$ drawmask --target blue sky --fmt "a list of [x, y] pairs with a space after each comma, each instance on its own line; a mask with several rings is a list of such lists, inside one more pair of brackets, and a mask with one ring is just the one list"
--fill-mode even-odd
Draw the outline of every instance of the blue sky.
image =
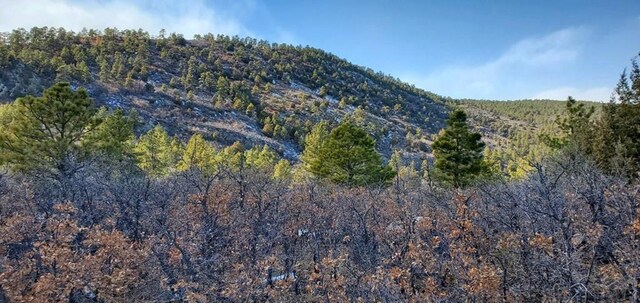
[[603, 1], [591, 0], [518, 1], [514, 0], [472, 1], [453, 0], [431, 1], [386, 1], [380, 0], [356, 1], [264, 0], [159, 1], [91, 0], [30, 0], [22, 1], [0, 0], [0, 31], [7, 31], [17, 27], [48, 26], [62, 26], [75, 30], [113, 26], [120, 28], [142, 28], [156, 34], [161, 28], [183, 33], [190, 38], [193, 34], [211, 32], [254, 37], [271, 41], [307, 45], [327, 50], [356, 64], [369, 67], [442, 95], [460, 98], [503, 99], [540, 98], [565, 99], [568, 95], [587, 100], [607, 100], [623, 68], [629, 66], [630, 59], [640, 52], [640, 0]]

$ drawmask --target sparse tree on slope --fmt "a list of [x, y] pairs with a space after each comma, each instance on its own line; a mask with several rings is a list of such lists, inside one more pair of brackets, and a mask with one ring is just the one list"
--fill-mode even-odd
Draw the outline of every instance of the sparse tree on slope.
[[[321, 121], [314, 126], [310, 133], [306, 135], [304, 143], [304, 151], [301, 156], [304, 168], [308, 171], [312, 171], [312, 166], [316, 166], [320, 165], [318, 162], [320, 158], [320, 154], [322, 146], [326, 141], [329, 135], [328, 124], [326, 121]], [[264, 124], [267, 125], [272, 125], [270, 124]]]
[[216, 173], [217, 169], [216, 151], [215, 148], [205, 141], [201, 134], [194, 134], [188, 141], [181, 159], [178, 165], [178, 169], [182, 171], [192, 168], [196, 168], [206, 175], [212, 175]]

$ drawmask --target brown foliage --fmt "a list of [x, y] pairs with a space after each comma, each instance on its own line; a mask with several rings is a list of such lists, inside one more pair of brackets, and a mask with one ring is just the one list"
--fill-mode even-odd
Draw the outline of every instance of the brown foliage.
[[417, 189], [351, 189], [311, 182], [299, 184], [273, 180], [268, 172], [258, 170], [227, 172], [213, 179], [199, 178], [197, 172], [187, 172], [162, 180], [151, 180], [139, 175], [140, 180], [122, 180], [104, 187], [88, 178], [90, 184], [75, 184], [88, 194], [67, 195], [76, 199], [49, 207], [38, 201], [44, 198], [30, 182], [12, 182], [2, 200], [0, 227], [0, 299], [4, 295], [11, 302], [125, 302], [185, 301], [190, 302], [347, 302], [501, 302], [637, 301], [640, 260], [640, 217], [638, 213], [638, 186], [607, 177], [579, 162], [572, 167], [550, 164], [542, 167], [528, 180], [514, 183], [485, 185], [462, 192], [433, 192], [426, 185]]

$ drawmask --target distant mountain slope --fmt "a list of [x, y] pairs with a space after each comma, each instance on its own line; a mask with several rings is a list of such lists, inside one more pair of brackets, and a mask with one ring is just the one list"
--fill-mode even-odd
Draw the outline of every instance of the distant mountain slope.
[[416, 88], [391, 77], [353, 64], [318, 49], [270, 43], [249, 38], [206, 35], [188, 41], [178, 34], [152, 36], [143, 31], [91, 30], [75, 33], [63, 29], [34, 28], [29, 31], [19, 30], [0, 35], [0, 100], [8, 101], [27, 94], [37, 94], [56, 81], [70, 81], [73, 85], [86, 87], [93, 98], [101, 105], [137, 109], [146, 122], [144, 130], [159, 122], [173, 133], [184, 137], [194, 132], [201, 132], [216, 143], [226, 145], [238, 140], [247, 145], [268, 144], [288, 157], [295, 158], [304, 136], [316, 122], [322, 119], [335, 122], [350, 114], [378, 140], [378, 147], [386, 156], [396, 147], [418, 156], [428, 151], [427, 140], [443, 126], [449, 110], [440, 96]]
[[[485, 135], [489, 137], [498, 137], [506, 139], [511, 139], [518, 131], [541, 132], [556, 132], [556, 126], [555, 122], [558, 116], [564, 114], [566, 110], [566, 102], [554, 100], [532, 100], [498, 101], [464, 99], [455, 101], [448, 103], [452, 106], [458, 106], [464, 109], [469, 113], [472, 124]], [[593, 106], [596, 110], [595, 114], [598, 115], [602, 104], [595, 102], [578, 101], [588, 107]]]

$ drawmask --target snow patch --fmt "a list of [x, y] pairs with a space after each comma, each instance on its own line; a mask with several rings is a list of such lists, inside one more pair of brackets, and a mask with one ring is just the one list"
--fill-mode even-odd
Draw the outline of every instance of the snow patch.
[[307, 87], [301, 84], [294, 81], [291, 81], [290, 87], [294, 89], [301, 90], [307, 93], [312, 94], [313, 94], [313, 91]]
[[263, 283], [266, 284], [273, 283], [273, 282], [285, 280], [290, 278], [290, 279], [294, 280], [296, 279], [296, 275], [294, 270], [293, 272], [286, 273], [268, 278], [268, 279], [263, 280]]
[[328, 95], [327, 96], [326, 94], [325, 99], [328, 101], [333, 104], [339, 103], [338, 102], [338, 101], [335, 97]]
[[301, 236], [306, 236], [315, 237], [315, 232], [311, 232], [307, 229], [298, 229], [298, 236], [303, 237]]
[[110, 107], [115, 108], [120, 108], [122, 107], [122, 103], [126, 100], [120, 96], [113, 95], [109, 95], [107, 98], [106, 102]]
[[286, 158], [291, 159], [297, 160], [299, 158], [299, 154], [297, 150], [292, 146], [288, 144], [284, 144], [283, 156]]

